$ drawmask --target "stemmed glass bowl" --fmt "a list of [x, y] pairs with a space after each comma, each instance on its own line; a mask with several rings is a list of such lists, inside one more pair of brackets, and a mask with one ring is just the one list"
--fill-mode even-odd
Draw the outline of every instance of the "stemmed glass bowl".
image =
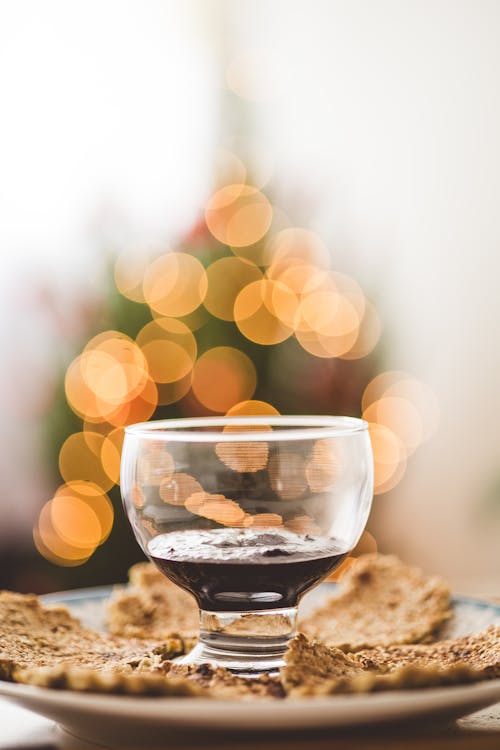
[[295, 634], [298, 603], [303, 594], [330, 574], [358, 542], [370, 512], [373, 490], [373, 462], [366, 422], [348, 417], [264, 416], [260, 417], [212, 417], [154, 421], [126, 427], [121, 466], [121, 492], [130, 524], [143, 551], [169, 579], [193, 594], [200, 608], [200, 632], [198, 645], [183, 659], [188, 663], [207, 662], [229, 668], [235, 673], [252, 676], [280, 669], [289, 639]]

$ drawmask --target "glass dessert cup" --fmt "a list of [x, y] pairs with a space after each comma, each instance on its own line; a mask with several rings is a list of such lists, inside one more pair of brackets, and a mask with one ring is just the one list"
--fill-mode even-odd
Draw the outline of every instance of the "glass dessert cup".
[[337, 568], [360, 538], [370, 512], [373, 490], [373, 460], [366, 422], [350, 417], [265, 416], [261, 417], [215, 417], [155, 421], [127, 427], [121, 462], [121, 490], [125, 509], [136, 538], [145, 553], [169, 579], [194, 595], [200, 609], [200, 641], [189, 654], [181, 659], [184, 663], [210, 663], [249, 677], [278, 671], [282, 664], [288, 642], [296, 632], [297, 607], [302, 596]]

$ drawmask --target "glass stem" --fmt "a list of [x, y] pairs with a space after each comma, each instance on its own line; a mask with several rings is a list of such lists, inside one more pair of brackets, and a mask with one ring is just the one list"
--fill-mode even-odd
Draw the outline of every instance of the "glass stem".
[[222, 612], [200, 611], [200, 631], [199, 642], [191, 652], [180, 660], [184, 663], [191, 664], [209, 663], [226, 668], [242, 676], [256, 677], [263, 673], [276, 674], [284, 664], [284, 656], [289, 641], [296, 633], [297, 607], [279, 609], [237, 612]]

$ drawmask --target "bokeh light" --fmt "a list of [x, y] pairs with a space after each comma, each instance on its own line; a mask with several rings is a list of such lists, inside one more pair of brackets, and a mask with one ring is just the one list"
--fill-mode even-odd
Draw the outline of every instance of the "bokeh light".
[[74, 412], [79, 416], [89, 421], [103, 421], [116, 410], [116, 405], [112, 404], [101, 404], [84, 379], [84, 355], [80, 355], [70, 364], [66, 372], [65, 379], [65, 392], [68, 403]]
[[239, 473], [253, 473], [265, 469], [268, 461], [268, 444], [265, 442], [251, 442], [237, 441], [235, 442], [221, 442], [216, 444], [215, 450], [218, 457], [226, 466]]
[[[269, 455], [269, 447], [267, 442], [263, 441], [230, 441], [220, 442], [215, 445], [216, 454], [223, 463], [234, 471], [241, 473], [254, 473], [266, 468]], [[237, 414], [242, 415], [262, 414], [264, 410], [271, 414], [272, 407], [264, 402], [254, 401], [248, 401], [235, 405], [233, 414], [227, 414], [233, 417]], [[248, 425], [236, 423], [224, 426], [223, 433], [266, 432], [272, 431], [272, 427], [266, 424]]]
[[[271, 347], [278, 345], [297, 371], [290, 369], [291, 382], [298, 383], [304, 373], [304, 388], [317, 389], [317, 403], [332, 405], [341, 390], [357, 392], [350, 404], [350, 414], [355, 410], [362, 390], [361, 414], [369, 423], [375, 466], [375, 494], [381, 494], [395, 487], [404, 475], [409, 456], [435, 431], [439, 416], [437, 400], [429, 387], [401, 371], [385, 372], [369, 381], [374, 359], [359, 367], [354, 361], [372, 354], [381, 336], [381, 324], [377, 311], [354, 278], [331, 268], [332, 255], [322, 238], [309, 229], [294, 226], [284, 211], [271, 203], [260, 187], [270, 178], [270, 160], [261, 148], [263, 169], [256, 168], [255, 143], [217, 151], [216, 160], [218, 177], [204, 213], [177, 250], [165, 252], [152, 259], [130, 251], [116, 258], [113, 280], [121, 296], [138, 304], [124, 307], [138, 313], [131, 323], [133, 338], [117, 330], [105, 330], [92, 338], [66, 369], [65, 399], [83, 425], [60, 446], [59, 467], [64, 483], [43, 507], [32, 537], [39, 552], [57, 565], [82, 565], [108, 537], [113, 525], [113, 506], [106, 493], [119, 483], [120, 458], [125, 426], [159, 416], [213, 413], [235, 416], [280, 414], [275, 405], [253, 397], [257, 388], [257, 365], [266, 377], [269, 366], [280, 366]], [[264, 439], [252, 444], [235, 436], [235, 441], [220, 440], [214, 448], [219, 459], [236, 474], [262, 473], [286, 513], [246, 513], [234, 499], [206, 492], [195, 478], [185, 473], [162, 444], [153, 442], [138, 464], [131, 500], [140, 511], [151, 494], [166, 505], [178, 506], [207, 520], [228, 526], [263, 528], [283, 527], [300, 534], [326, 534], [300, 504], [304, 495], [328, 491], [342, 476], [342, 450], [333, 441], [318, 440], [306, 459], [291, 450], [278, 452]], [[241, 98], [261, 99], [269, 89], [269, 75], [262, 76], [261, 58], [237, 57], [227, 70], [227, 85]], [[256, 426], [226, 426], [225, 431], [271, 431], [271, 425]], [[366, 531], [361, 540], [368, 552], [376, 548], [375, 540]], [[265, 399], [265, 378], [257, 392]], [[340, 572], [350, 565], [356, 552], [349, 556]], [[234, 477], [236, 486], [252, 478]], [[351, 382], [348, 367], [357, 375]], [[275, 389], [272, 398], [282, 405]]]
[[243, 335], [248, 339], [258, 344], [267, 346], [279, 343], [290, 337], [293, 332], [298, 303], [297, 297], [290, 289], [280, 282], [266, 279], [248, 284], [238, 295], [234, 304], [234, 317], [236, 324]]
[[158, 405], [166, 406], [167, 405], [174, 404], [188, 394], [192, 386], [192, 372], [191, 372], [183, 378], [172, 383], [158, 383], [156, 387]]
[[204, 493], [203, 501], [197, 504], [196, 514], [203, 517], [214, 521], [220, 524], [228, 526], [238, 526], [242, 524], [247, 515], [238, 503], [225, 497], [223, 494], [212, 494]]
[[[138, 461], [137, 466], [136, 480], [139, 485], [148, 485], [160, 487], [171, 481], [173, 475], [175, 470], [175, 462], [171, 454], [163, 448], [162, 444], [156, 445], [152, 440], [141, 454]], [[180, 479], [183, 475], [176, 475]], [[172, 488], [172, 492], [176, 491]]]
[[154, 380], [158, 383], [169, 383], [177, 381], [188, 375], [191, 371], [193, 366], [193, 361], [184, 348], [175, 342], [164, 340], [154, 340], [147, 343], [143, 346], [143, 351], [148, 363], [149, 370]]
[[198, 490], [194, 492], [187, 497], [184, 502], [185, 507], [190, 513], [197, 514], [198, 510], [204, 503], [208, 495], [203, 489], [199, 486]]
[[227, 416], [256, 416], [275, 415], [279, 415], [279, 411], [273, 406], [270, 403], [259, 400], [246, 400], [232, 406], [227, 412]]
[[[192, 476], [182, 472], [176, 473], [171, 472], [168, 477], [170, 466], [167, 461], [167, 465], [162, 467], [167, 475], [162, 478], [159, 484], [159, 493], [162, 500], [167, 504], [180, 506], [185, 505], [189, 498], [193, 495], [202, 492], [202, 488], [198, 481]], [[173, 460], [170, 468], [174, 468]]]
[[223, 320], [230, 321], [234, 320], [234, 307], [235, 301], [240, 291], [249, 284], [262, 279], [262, 272], [253, 262], [237, 257], [224, 257], [212, 263], [207, 270], [208, 287], [204, 302], [205, 307], [214, 316]]
[[50, 507], [44, 506], [40, 513], [38, 526], [33, 529], [33, 539], [35, 547], [42, 556], [50, 562], [57, 565], [65, 567], [73, 567], [81, 565], [85, 563], [95, 551], [95, 547], [85, 548], [81, 548], [66, 544], [56, 533], [53, 528], [50, 519]]
[[331, 359], [337, 357], [341, 357], [352, 349], [358, 337], [358, 330], [354, 329], [350, 332], [345, 334], [337, 335], [323, 334], [313, 330], [305, 331], [299, 329], [296, 333], [297, 339], [305, 351], [316, 357], [327, 359]]
[[223, 346], [210, 349], [200, 356], [194, 367], [192, 385], [193, 392], [200, 403], [213, 412], [225, 413], [234, 405], [244, 400], [250, 399], [254, 392], [257, 384], [257, 376], [255, 366], [249, 357], [241, 351], [232, 347]]
[[123, 296], [135, 302], [140, 303], [144, 303], [143, 284], [143, 280], [145, 271], [148, 265], [148, 260], [142, 253], [122, 253], [116, 260], [114, 270], [114, 278], [117, 289]]
[[359, 328], [360, 320], [357, 310], [347, 298], [335, 291], [318, 290], [305, 296], [300, 306], [300, 315], [302, 324], [306, 326], [309, 331], [314, 331], [320, 335], [338, 337], [346, 336]]
[[404, 474], [406, 468], [407, 456], [406, 450], [404, 445], [397, 435], [385, 426], [371, 423], [369, 426], [369, 430], [372, 447], [374, 463], [374, 494], [381, 494], [393, 488], [400, 480]]
[[362, 397], [363, 418], [369, 422], [375, 466], [375, 493], [381, 494], [394, 488], [404, 476], [407, 464], [407, 458], [427, 439], [431, 436], [437, 427], [439, 416], [437, 400], [431, 388], [402, 371], [386, 371], [375, 377], [367, 386]]
[[[163, 317], [159, 317], [143, 326], [137, 335], [136, 342], [143, 352], [145, 348], [155, 342], [165, 342], [174, 343], [185, 352], [189, 359], [194, 362], [197, 352], [197, 345], [195, 337], [189, 327], [183, 322], [173, 318]], [[183, 377], [182, 366], [179, 373], [174, 373], [178, 377], [166, 377], [161, 370], [158, 373], [158, 377], [150, 370], [151, 374], [156, 381], [163, 382], [172, 382]], [[174, 365], [168, 364], [164, 367], [176, 370]]]
[[92, 432], [77, 432], [69, 436], [62, 445], [59, 454], [59, 471], [65, 482], [80, 480], [90, 481], [106, 491], [110, 489], [115, 484], [115, 480], [108, 475], [103, 466], [100, 457], [103, 444], [106, 439], [98, 433]]
[[427, 441], [435, 432], [439, 424], [439, 419], [440, 413], [438, 400], [435, 393], [430, 386], [406, 374], [405, 376], [393, 382], [385, 389], [384, 396], [389, 397], [401, 398], [412, 404], [420, 416], [421, 430], [421, 442]]
[[408, 377], [404, 371], [393, 370], [389, 370], [380, 373], [369, 382], [363, 392], [361, 402], [362, 411], [364, 412], [373, 402], [381, 398], [391, 386]]
[[[380, 322], [372, 305], [367, 301], [358, 283], [346, 274], [328, 271], [311, 262], [308, 258], [324, 253], [324, 246], [318, 238], [303, 230], [287, 229], [271, 244], [271, 249], [276, 247], [282, 253], [275, 258], [265, 273], [267, 278], [284, 286], [297, 300], [295, 308], [289, 303], [287, 314], [278, 313], [278, 317], [293, 328], [298, 341], [307, 353], [319, 358], [330, 359], [334, 358], [357, 359], [368, 355], [376, 345], [380, 336]], [[300, 238], [305, 242], [302, 246]]]
[[369, 355], [375, 348], [379, 341], [381, 335], [382, 329], [380, 318], [375, 307], [369, 300], [365, 300], [365, 310], [360, 325], [357, 338], [352, 347], [341, 355], [341, 358], [348, 360], [360, 359]]
[[[115, 484], [119, 484], [120, 472], [120, 467], [121, 453], [124, 437], [124, 428], [116, 428], [106, 435], [100, 447], [100, 459], [104, 470], [107, 475]], [[91, 439], [91, 448], [94, 447], [92, 437]], [[86, 435], [85, 429], [83, 434]]]
[[143, 289], [146, 302], [153, 311], [165, 317], [181, 317], [195, 311], [203, 301], [206, 293], [208, 284], [205, 269], [198, 259], [186, 253], [170, 252], [154, 260], [148, 267], [144, 275]]
[[[141, 390], [147, 377], [147, 369], [144, 357], [136, 343], [128, 336], [117, 331], [110, 330], [97, 335], [89, 341], [83, 350], [90, 355], [85, 361], [85, 367], [84, 376], [88, 385], [102, 399], [117, 403], [121, 402], [123, 398], [132, 398]], [[105, 355], [113, 360], [114, 370], [111, 375], [104, 359], [104, 364], [100, 366], [100, 358]], [[108, 381], [113, 379], [119, 380], [114, 393]], [[125, 381], [125, 388], [122, 395], [120, 388], [121, 381]], [[105, 380], [104, 384], [100, 385], [100, 378]], [[103, 389], [104, 393], [99, 393], [99, 386]]]
[[73, 481], [62, 485], [56, 490], [53, 500], [62, 496], [67, 499], [74, 498], [79, 500], [89, 506], [99, 520], [101, 531], [98, 545], [103, 544], [109, 536], [112, 529], [114, 518], [114, 511], [113, 506], [108, 496], [102, 489], [92, 482], [82, 481]]
[[273, 262], [266, 270], [266, 277], [275, 281], [279, 281], [300, 297], [329, 285], [330, 280], [327, 272], [300, 258], [296, 258], [284, 257]]
[[305, 473], [309, 487], [314, 492], [322, 492], [327, 490], [340, 478], [342, 471], [342, 466], [341, 449], [338, 441], [331, 439], [320, 439], [315, 442], [305, 469]]
[[416, 407], [407, 399], [395, 396], [384, 396], [373, 403], [363, 412], [363, 418], [370, 423], [376, 423], [390, 429], [402, 441], [408, 456], [421, 444], [423, 433], [422, 420]]
[[71, 545], [95, 548], [98, 544], [101, 537], [101, 527], [97, 516], [87, 503], [78, 498], [62, 494], [53, 498], [50, 509], [52, 526], [63, 541]]
[[308, 264], [322, 268], [330, 268], [330, 252], [322, 239], [312, 231], [298, 227], [287, 227], [270, 238], [266, 245], [265, 265], [292, 259], [299, 259]]
[[129, 425], [138, 422], [146, 421], [152, 416], [156, 409], [158, 404], [158, 390], [156, 385], [149, 375], [141, 392], [134, 398], [128, 401], [124, 402], [122, 406], [107, 418], [115, 427]]
[[214, 172], [217, 176], [217, 182], [222, 186], [229, 184], [233, 184], [237, 183], [242, 184], [245, 182], [247, 175], [247, 170], [243, 161], [238, 157], [236, 153], [231, 150], [223, 148], [216, 149], [214, 160]]
[[83, 564], [108, 537], [113, 523], [113, 510], [111, 502], [103, 490], [93, 483], [76, 481], [68, 483], [59, 487], [53, 498], [44, 505], [40, 512], [37, 526], [33, 531], [34, 543], [41, 555], [53, 563], [64, 566], [74, 566]]
[[300, 303], [298, 308], [295, 327], [297, 340], [306, 351], [314, 356], [324, 358], [341, 357], [352, 349], [359, 336], [361, 321], [365, 311], [365, 298], [359, 286], [348, 275], [336, 273], [314, 273], [309, 270], [304, 275], [304, 284], [300, 292]]
[[120, 424], [116, 420], [126, 403], [132, 400], [143, 392], [149, 378], [146, 359], [138, 346], [127, 336], [116, 331], [106, 331], [90, 340], [82, 353], [69, 365], [65, 379], [65, 390], [67, 399], [74, 412], [88, 422], [108, 422], [115, 425]]
[[214, 194], [208, 202], [205, 211], [205, 218], [208, 229], [218, 241], [232, 248], [237, 252], [238, 248], [246, 247], [257, 243], [267, 232], [272, 222], [273, 210], [271, 204], [264, 194], [255, 187], [247, 184], [238, 183], [223, 187]]

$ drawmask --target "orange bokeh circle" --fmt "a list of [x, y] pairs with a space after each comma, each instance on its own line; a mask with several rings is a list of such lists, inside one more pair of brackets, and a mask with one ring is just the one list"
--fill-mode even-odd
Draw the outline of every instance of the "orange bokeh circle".
[[92, 482], [75, 480], [61, 485], [56, 491], [54, 495], [54, 499], [60, 496], [77, 498], [88, 505], [98, 518], [101, 528], [101, 532], [98, 544], [101, 545], [108, 537], [112, 530], [114, 519], [114, 511], [113, 506], [107, 494], [98, 486]]
[[280, 413], [276, 408], [267, 402], [259, 400], [246, 400], [232, 406], [227, 412], [227, 416], [248, 416], [271, 415], [279, 415]]
[[248, 284], [238, 295], [234, 305], [234, 317], [236, 324], [243, 335], [250, 340], [261, 345], [271, 345], [279, 343], [290, 337], [294, 330], [294, 322], [298, 306], [297, 296], [290, 289], [280, 282], [266, 279]]
[[250, 399], [256, 389], [257, 377], [255, 367], [249, 357], [239, 350], [232, 347], [221, 346], [213, 348], [205, 352], [196, 362], [193, 371], [192, 389], [195, 396], [202, 405], [215, 412], [225, 413], [233, 406], [241, 401]]
[[65, 482], [71, 482], [77, 480], [88, 481], [95, 484], [105, 491], [109, 490], [115, 483], [115, 478], [111, 478], [104, 468], [100, 457], [102, 446], [106, 438], [98, 433], [86, 431], [74, 433], [65, 440], [59, 452], [59, 470]]
[[208, 311], [217, 318], [228, 321], [234, 320], [234, 305], [236, 298], [241, 290], [250, 283], [262, 279], [262, 272], [253, 262], [237, 257], [224, 257], [215, 261], [207, 268], [208, 288], [204, 303]]
[[239, 183], [225, 186], [216, 192], [208, 201], [205, 211], [205, 219], [208, 229], [218, 241], [235, 249], [255, 244], [266, 234], [272, 222], [273, 210], [271, 204], [263, 193], [253, 186]]
[[146, 302], [153, 311], [163, 316], [172, 317], [182, 317], [196, 310], [203, 301], [207, 290], [207, 279], [205, 269], [198, 259], [186, 253], [178, 252], [172, 252], [158, 258], [150, 264], [144, 275], [143, 291]]

